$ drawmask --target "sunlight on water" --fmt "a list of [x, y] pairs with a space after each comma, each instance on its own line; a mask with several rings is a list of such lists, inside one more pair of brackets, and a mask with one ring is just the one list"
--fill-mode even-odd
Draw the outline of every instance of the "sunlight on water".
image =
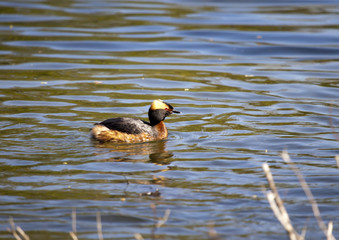
[[[7, 232], [9, 216], [33, 239], [70, 239], [69, 233], [72, 229], [72, 211], [76, 211], [77, 236], [81, 239], [98, 239], [96, 221], [97, 212], [101, 213], [104, 239], [135, 239], [134, 234], [139, 233], [145, 239], [211, 239], [211, 230], [216, 231], [220, 239], [286, 239], [287, 235], [273, 214], [263, 193], [263, 187], [268, 185], [261, 167], [264, 162], [269, 163], [291, 219], [298, 232], [307, 224], [306, 239], [320, 239], [325, 237], [318, 227], [307, 199], [295, 176], [279, 155], [283, 149], [287, 149], [309, 184], [326, 223], [337, 218], [339, 187], [339, 170], [334, 157], [338, 154], [338, 112], [339, 6], [335, 1], [270, 2], [224, 1], [18, 1], [1, 1], [0, 26], [1, 36], [0, 51], [1, 143], [0, 232], [0, 239], [14, 238]], [[89, 132], [93, 124], [112, 117], [125, 116], [147, 120], [147, 112], [152, 100], [161, 98], [173, 105], [182, 114], [166, 117], [169, 140], [137, 144], [101, 144], [91, 141]], [[159, 228], [154, 227], [167, 208], [171, 211], [166, 223]], [[334, 235], [338, 236], [338, 229], [334, 226]]]

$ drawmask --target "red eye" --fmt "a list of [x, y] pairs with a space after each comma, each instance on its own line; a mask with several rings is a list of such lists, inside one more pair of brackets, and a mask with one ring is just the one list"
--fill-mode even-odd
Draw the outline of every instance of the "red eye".
[[166, 108], [164, 109], [167, 111], [170, 109]]

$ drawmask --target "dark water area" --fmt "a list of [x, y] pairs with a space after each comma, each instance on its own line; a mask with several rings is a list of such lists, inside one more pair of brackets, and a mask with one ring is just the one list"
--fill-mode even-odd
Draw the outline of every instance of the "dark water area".
[[[72, 239], [69, 234], [72, 229], [72, 211], [76, 211], [76, 230], [79, 239], [98, 239], [96, 215], [100, 212], [104, 239], [136, 239], [134, 233], [140, 233], [144, 239], [213, 239], [211, 234], [214, 230], [220, 239], [288, 239], [287, 234], [272, 212], [263, 192], [268, 185], [262, 169], [262, 163], [268, 163], [293, 224], [298, 232], [307, 226], [306, 239], [326, 239], [313, 216], [311, 207], [295, 175], [280, 156], [282, 150], [287, 149], [291, 157], [304, 176], [316, 200], [325, 223], [334, 222], [334, 236], [339, 239], [339, 171], [335, 158], [339, 153], [338, 143], [339, 103], [339, 1], [95, 1], [9, 0], [0, 2], [0, 142], [0, 239], [15, 239], [8, 231], [10, 217], [33, 239]], [[98, 144], [90, 140], [89, 131], [93, 124], [112, 117], [125, 116], [147, 120], [147, 112], [152, 100], [160, 98], [170, 103], [182, 114], [169, 116], [165, 121], [169, 132], [168, 140], [138, 144]], [[171, 210], [167, 220], [159, 229], [154, 227], [167, 210]]]

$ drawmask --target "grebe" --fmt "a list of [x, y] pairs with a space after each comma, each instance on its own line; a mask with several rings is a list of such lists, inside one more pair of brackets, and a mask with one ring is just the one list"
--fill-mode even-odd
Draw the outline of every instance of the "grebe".
[[121, 117], [108, 119], [100, 123], [96, 123], [91, 132], [92, 138], [101, 142], [120, 142], [131, 143], [144, 142], [164, 139], [167, 138], [168, 134], [166, 127], [164, 123], [164, 119], [169, 115], [173, 113], [180, 113], [179, 111], [175, 111], [173, 107], [169, 104], [159, 99], [153, 101], [148, 111], [149, 123], [138, 119]]

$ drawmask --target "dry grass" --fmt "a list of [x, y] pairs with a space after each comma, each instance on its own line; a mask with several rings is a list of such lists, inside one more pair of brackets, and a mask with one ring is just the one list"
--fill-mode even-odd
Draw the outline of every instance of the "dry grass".
[[30, 240], [29, 236], [25, 233], [21, 227], [17, 226], [16, 227], [14, 221], [12, 217], [9, 218], [9, 224], [10, 222], [11, 229], [7, 229], [8, 231], [12, 233], [13, 237], [17, 240]]
[[104, 238], [103, 239], [102, 225], [101, 220], [101, 216], [100, 212], [97, 212], [97, 219], [96, 217], [97, 223], [97, 228], [98, 238], [99, 240], [103, 240]]
[[267, 163], [263, 164], [263, 169], [264, 171], [271, 190], [266, 192], [266, 196], [272, 210], [275, 216], [288, 233], [290, 239], [293, 240], [301, 240], [305, 238], [302, 234], [298, 234], [296, 230], [294, 228], [291, 222], [288, 214], [285, 208], [282, 200], [278, 192], [270, 170], [269, 166]]
[[[152, 239], [157, 239], [155, 233], [156, 230], [166, 223], [168, 219], [170, 214], [170, 210], [168, 208], [165, 212], [163, 217], [157, 219], [157, 221], [153, 229], [152, 230]], [[97, 212], [96, 216], [97, 228], [98, 239], [100, 240], [104, 240], [103, 235], [102, 229], [101, 216], [100, 212]], [[73, 209], [72, 214], [72, 232], [69, 233], [72, 239], [74, 240], [78, 240], [78, 238], [76, 234], [76, 213], [75, 209]], [[143, 236], [139, 233], [135, 233], [134, 235], [135, 239], [140, 240], [144, 240]], [[151, 207], [155, 215], [157, 211], [156, 206], [155, 204], [151, 204]]]
[[[294, 228], [291, 221], [278, 192], [271, 172], [269, 167], [267, 163], [264, 163], [262, 167], [269, 185], [270, 191], [266, 191], [266, 196], [272, 210], [274, 214], [284, 228], [287, 232], [291, 240], [302, 240], [305, 238], [306, 230], [305, 228], [300, 235]], [[330, 221], [327, 227], [322, 218], [316, 201], [308, 185], [300, 171], [296, 166], [291, 160], [289, 155], [287, 151], [283, 151], [282, 156], [283, 160], [288, 164], [294, 172], [298, 179], [310, 203], [312, 208], [313, 214], [317, 221], [319, 227], [326, 237], [327, 240], [335, 240], [335, 237], [333, 235], [333, 223], [334, 222]], [[336, 157], [337, 163], [339, 168], [339, 160], [337, 155]]]
[[76, 235], [76, 211], [74, 208], [72, 211], [72, 232], [70, 232], [70, 236], [71, 236], [73, 240], [78, 240], [77, 236]]
[[[282, 200], [279, 194], [272, 175], [269, 165], [265, 162], [262, 166], [269, 186], [270, 191], [265, 191], [265, 195], [276, 218], [277, 218], [288, 234], [290, 240], [305, 240], [306, 228], [303, 229], [301, 233], [297, 232], [294, 227]], [[291, 160], [287, 151], [282, 151], [282, 159], [291, 167], [298, 179], [311, 205], [313, 213], [319, 227], [326, 237], [327, 240], [335, 240], [333, 233], [333, 222], [331, 221], [326, 225], [322, 218], [316, 201], [308, 185], [300, 171]], [[158, 229], [166, 223], [170, 215], [170, 211], [168, 208], [164, 213], [163, 217], [159, 218], [157, 216], [157, 209], [155, 204], [151, 204], [150, 206], [157, 220], [152, 231], [152, 239], [157, 239], [155, 232]], [[29, 236], [25, 233], [21, 227], [15, 225], [13, 218], [10, 216], [9, 221], [11, 228], [7, 229], [13, 236], [16, 240], [30, 240]], [[76, 218], [76, 212], [74, 208], [71, 215], [72, 217], [72, 230], [69, 234], [73, 240], [78, 240], [76, 225], [77, 225]], [[103, 235], [101, 219], [101, 215], [98, 211], [96, 216], [98, 240], [104, 240]], [[208, 235], [211, 240], [221, 239], [218, 236], [213, 223], [209, 223], [209, 228]], [[136, 240], [144, 240], [143, 236], [139, 233], [135, 233], [134, 236]], [[334, 157], [339, 169], [339, 156]]]

